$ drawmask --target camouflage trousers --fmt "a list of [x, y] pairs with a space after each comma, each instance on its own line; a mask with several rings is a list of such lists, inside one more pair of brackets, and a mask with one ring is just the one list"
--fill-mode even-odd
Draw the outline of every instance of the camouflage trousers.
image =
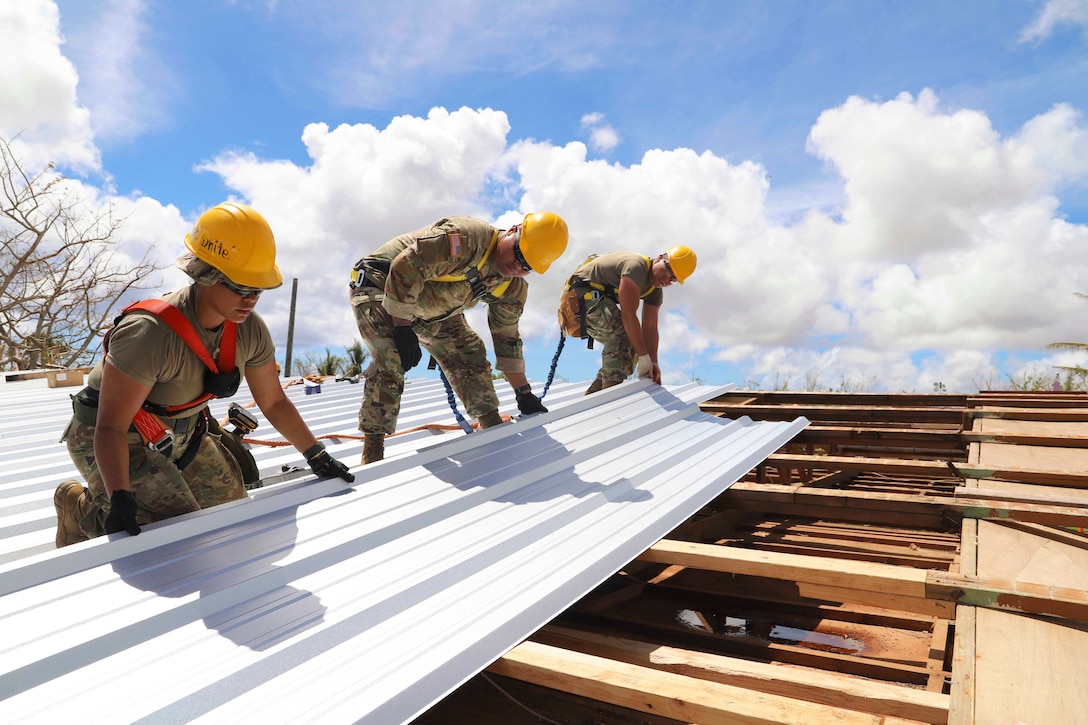
[[[240, 468], [233, 455], [221, 444], [220, 435], [210, 432], [204, 434], [194, 458], [184, 470], [179, 470], [173, 461], [182, 455], [188, 443], [188, 435], [178, 435], [170, 459], [148, 448], [137, 433], [129, 433], [129, 473], [131, 486], [137, 501], [137, 524], [143, 524], [166, 519], [246, 497]], [[104, 522], [111, 505], [94, 456], [94, 426], [84, 424], [72, 418], [63, 437], [75, 466], [86, 481], [96, 507], [80, 521], [80, 527], [89, 538], [105, 534]]]
[[[359, 429], [365, 433], [390, 435], [395, 432], [404, 386], [404, 370], [392, 335], [393, 319], [381, 305], [380, 290], [370, 290], [380, 294], [367, 294], [366, 288], [352, 295], [351, 302], [358, 329], [373, 360], [366, 376], [362, 402], [359, 413]], [[492, 378], [492, 370], [483, 341], [467, 323], [462, 312], [440, 321], [428, 322], [415, 321], [412, 325], [423, 349], [434, 357], [471, 418], [498, 411], [499, 403]]]
[[602, 345], [602, 363], [592, 387], [599, 383], [601, 389], [617, 385], [626, 379], [633, 373], [635, 364], [635, 352], [625, 330], [619, 305], [610, 298], [603, 295], [586, 308], [586, 331], [596, 341]]

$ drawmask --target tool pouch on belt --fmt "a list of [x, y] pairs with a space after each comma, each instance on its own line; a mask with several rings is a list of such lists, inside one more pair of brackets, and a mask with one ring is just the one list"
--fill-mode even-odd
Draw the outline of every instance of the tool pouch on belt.
[[558, 314], [558, 321], [565, 335], [575, 338], [581, 338], [584, 327], [582, 323], [579, 307], [579, 302], [585, 290], [575, 289], [569, 289], [562, 294]]
[[391, 261], [372, 257], [365, 257], [358, 260], [352, 269], [350, 286], [354, 289], [358, 289], [369, 286], [383, 289], [391, 267]]
[[209, 430], [220, 435], [220, 439], [224, 446], [236, 460], [241, 470], [244, 487], [248, 490], [261, 487], [260, 473], [252, 453], [245, 446], [240, 436], [229, 430], [223, 430], [215, 418], [209, 415]]

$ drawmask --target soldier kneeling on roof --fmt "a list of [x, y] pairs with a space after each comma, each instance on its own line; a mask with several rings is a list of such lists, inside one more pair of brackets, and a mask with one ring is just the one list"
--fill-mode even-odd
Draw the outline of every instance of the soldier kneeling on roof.
[[[662, 289], [676, 282], [682, 283], [694, 272], [697, 261], [695, 253], [689, 247], [678, 245], [653, 258], [631, 252], [614, 252], [592, 256], [582, 263], [568, 280], [559, 306], [559, 320], [565, 334], [571, 337], [599, 341], [603, 344], [601, 368], [587, 391], [587, 395], [618, 384], [636, 371], [640, 377], [649, 377], [660, 385], [661, 373], [658, 363], [658, 314], [663, 301]], [[637, 313], [642, 303], [641, 324]]]
[[383, 460], [385, 436], [393, 434], [399, 414], [405, 373], [421, 361], [421, 344], [435, 359], [471, 416], [482, 429], [503, 423], [483, 341], [468, 325], [463, 311], [480, 302], [488, 304], [488, 323], [494, 345], [497, 366], [515, 391], [518, 409], [523, 414], [547, 412], [526, 379], [519, 324], [529, 288], [524, 278], [531, 272], [543, 274], [564, 251], [568, 241], [567, 223], [553, 212], [528, 213], [520, 223], [502, 231], [481, 220], [465, 216], [447, 217], [419, 230], [395, 237], [354, 265], [349, 294], [357, 326], [374, 362], [363, 375], [366, 379], [358, 426], [364, 434], [363, 464]]
[[89, 489], [72, 480], [60, 484], [54, 497], [58, 518], [57, 547], [122, 530], [131, 535], [139, 534], [141, 525], [246, 497], [241, 446], [234, 452], [207, 408], [209, 399], [234, 395], [243, 372], [253, 398], [266, 418], [303, 455], [316, 475], [355, 480], [345, 465], [329, 456], [280, 387], [270, 331], [254, 309], [261, 292], [281, 286], [273, 234], [264, 217], [246, 205], [229, 202], [215, 206], [202, 214], [184, 243], [189, 251], [175, 262], [195, 282], [160, 299], [141, 301], [128, 306], [104, 339], [104, 357], [89, 374], [88, 386], [73, 398], [74, 415], [63, 434], [70, 454]]

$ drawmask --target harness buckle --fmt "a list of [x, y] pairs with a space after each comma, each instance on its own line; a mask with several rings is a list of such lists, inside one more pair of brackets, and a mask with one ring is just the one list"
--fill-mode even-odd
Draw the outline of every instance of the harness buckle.
[[157, 440], [149, 440], [147, 443], [148, 448], [157, 452], [165, 456], [169, 457], [172, 451], [175, 439], [174, 432], [168, 429], [162, 429], [163, 435]]

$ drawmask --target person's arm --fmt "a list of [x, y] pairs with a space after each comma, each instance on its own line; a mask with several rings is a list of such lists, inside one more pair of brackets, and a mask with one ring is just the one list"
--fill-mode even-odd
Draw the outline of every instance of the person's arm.
[[116, 491], [132, 491], [129, 470], [128, 431], [138, 410], [149, 394], [151, 387], [130, 378], [108, 362], [103, 362], [102, 378], [93, 443], [95, 460], [100, 472], [107, 495], [111, 495]]
[[354, 481], [354, 477], [345, 465], [331, 457], [310, 430], [294, 405], [287, 397], [280, 384], [274, 359], [262, 366], [245, 368], [245, 376], [254, 400], [269, 422], [303, 455], [315, 474], [322, 476], [337, 476], [349, 482]]
[[658, 361], [659, 334], [658, 323], [660, 306], [644, 303], [642, 314], [642, 334], [647, 347], [647, 354], [651, 357], [652, 367], [652, 377], [657, 384], [661, 384], [661, 373]]
[[619, 291], [619, 299], [623, 326], [636, 355], [640, 357], [649, 354], [647, 343], [644, 337], [643, 330], [638, 318], [638, 311], [641, 300], [638, 286], [630, 277], [624, 276], [620, 278]]
[[280, 433], [302, 454], [316, 444], [317, 440], [304, 421], [292, 402], [288, 399], [281, 386], [279, 377], [273, 360], [262, 366], [245, 368], [245, 377], [255, 402], [270, 423]]

